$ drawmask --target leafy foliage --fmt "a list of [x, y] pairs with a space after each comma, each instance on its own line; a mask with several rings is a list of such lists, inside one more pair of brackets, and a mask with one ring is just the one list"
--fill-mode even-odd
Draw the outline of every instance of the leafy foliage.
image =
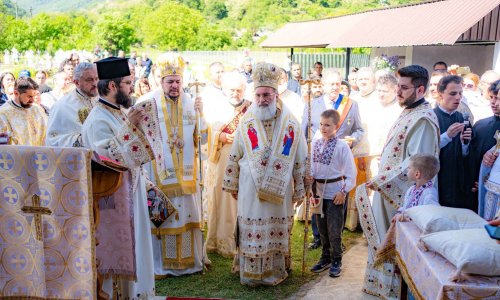
[[[162, 51], [175, 49], [182, 50], [212, 50], [256, 47], [260, 41], [270, 32], [291, 21], [301, 21], [340, 15], [380, 7], [418, 2], [422, 0], [262, 0], [256, 1], [242, 0], [108, 0], [103, 2], [96, 0], [16, 0], [19, 18], [15, 19], [15, 6], [11, 0], [0, 0], [0, 50], [15, 48], [21, 51], [30, 49], [35, 50], [54, 52], [58, 49], [93, 49], [97, 44], [114, 52], [120, 49], [127, 51], [132, 47], [152, 47]], [[34, 13], [43, 9], [52, 13], [39, 13], [29, 18], [24, 15], [33, 6]], [[93, 7], [93, 12], [87, 11], [56, 13], [52, 11], [74, 10]]]
[[115, 53], [119, 50], [129, 51], [131, 45], [139, 41], [135, 33], [135, 28], [127, 22], [126, 18], [110, 15], [106, 15], [101, 17], [94, 28], [94, 36], [96, 36], [102, 47], [110, 50]]

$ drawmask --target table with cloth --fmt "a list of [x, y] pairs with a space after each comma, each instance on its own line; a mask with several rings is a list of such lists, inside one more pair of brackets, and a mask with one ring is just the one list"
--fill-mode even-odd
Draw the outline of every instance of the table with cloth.
[[500, 299], [500, 277], [472, 276], [472, 280], [468, 280], [460, 283], [453, 282], [449, 279], [456, 271], [456, 267], [438, 253], [431, 251], [423, 251], [418, 245], [421, 234], [420, 229], [412, 222], [398, 222], [396, 228], [396, 261], [401, 271], [404, 280], [416, 299], [423, 299], [427, 300], [434, 299]]
[[13, 146], [1, 145], [0, 151], [0, 297], [15, 299], [96, 299], [95, 243], [94, 239], [90, 163], [90, 151], [80, 148], [64, 148]]

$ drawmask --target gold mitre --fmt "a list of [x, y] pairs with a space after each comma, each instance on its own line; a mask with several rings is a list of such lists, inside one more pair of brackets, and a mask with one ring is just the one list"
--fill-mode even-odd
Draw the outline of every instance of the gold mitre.
[[254, 85], [254, 88], [263, 87], [269, 87], [273, 88], [277, 90], [278, 89], [279, 81], [281, 73], [280, 68], [273, 64], [262, 62], [258, 62], [255, 66], [252, 71], [252, 77]]
[[156, 64], [158, 69], [161, 75], [161, 78], [172, 75], [176, 75], [183, 76], [184, 66], [185, 68], [185, 62], [181, 55], [177, 53], [165, 53], [158, 56]]

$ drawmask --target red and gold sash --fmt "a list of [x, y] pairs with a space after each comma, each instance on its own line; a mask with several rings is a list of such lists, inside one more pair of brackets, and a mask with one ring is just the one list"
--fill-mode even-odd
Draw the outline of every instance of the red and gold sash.
[[240, 121], [247, 111], [251, 104], [251, 101], [244, 100], [243, 104], [237, 108], [238, 111], [231, 121], [228, 122], [221, 127], [222, 129], [216, 132], [215, 137], [216, 141], [213, 142], [209, 154], [209, 160], [214, 163], [218, 163], [220, 156], [220, 150], [223, 146], [222, 142], [219, 141], [219, 137], [221, 133], [225, 133], [230, 135], [234, 134], [239, 125]]
[[245, 100], [240, 110], [234, 117], [231, 121], [224, 125], [222, 130], [220, 131], [227, 134], [232, 134], [236, 131], [237, 127], [239, 124], [240, 120], [246, 112], [251, 104], [251, 102]]

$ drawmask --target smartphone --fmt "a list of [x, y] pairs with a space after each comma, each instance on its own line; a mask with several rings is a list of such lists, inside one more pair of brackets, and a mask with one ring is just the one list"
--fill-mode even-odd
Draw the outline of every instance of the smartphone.
[[487, 224], [484, 226], [487, 232], [492, 239], [500, 240], [500, 228], [499, 226], [495, 226]]

